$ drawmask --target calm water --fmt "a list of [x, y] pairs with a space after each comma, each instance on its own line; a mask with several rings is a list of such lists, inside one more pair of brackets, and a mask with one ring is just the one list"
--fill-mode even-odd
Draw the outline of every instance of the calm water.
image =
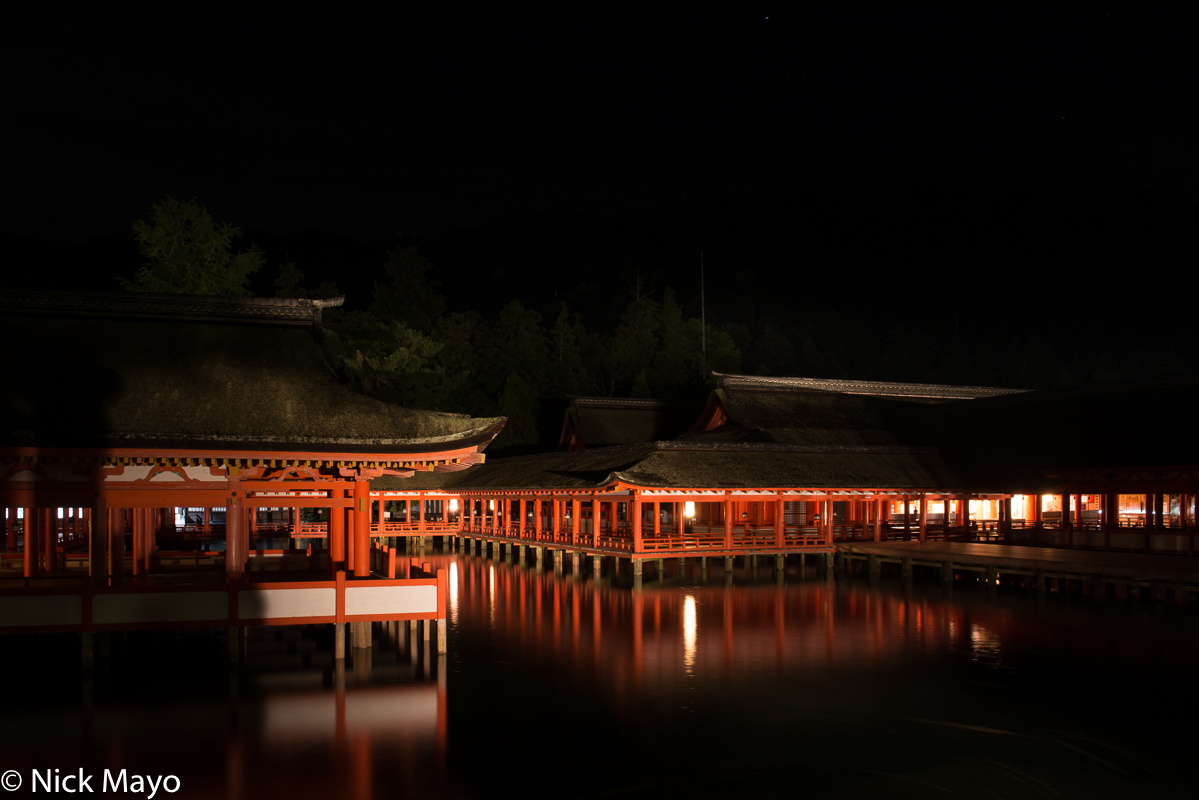
[[27, 796], [30, 768], [91, 773], [97, 793], [104, 769], [180, 777], [180, 798], [493, 796], [497, 793], [563, 797], [636, 796], [1002, 797], [1192, 796], [1199, 616], [1194, 607], [1063, 597], [957, 589], [948, 600], [936, 585], [844, 578], [835, 583], [791, 565], [781, 585], [771, 569], [738, 570], [730, 587], [718, 566], [705, 578], [692, 563], [684, 576], [671, 561], [661, 582], [650, 567], [639, 594], [626, 574], [577, 580], [489, 559], [441, 556], [431, 559], [451, 568], [450, 654], [440, 660], [407, 632], [377, 627], [373, 650], [334, 668], [330, 627], [252, 630], [245, 663], [232, 671], [225, 662], [223, 632], [132, 634], [115, 639], [92, 679], [81, 679], [70, 637], [6, 637], [0, 769], [17, 769], [26, 784], [11, 796]]

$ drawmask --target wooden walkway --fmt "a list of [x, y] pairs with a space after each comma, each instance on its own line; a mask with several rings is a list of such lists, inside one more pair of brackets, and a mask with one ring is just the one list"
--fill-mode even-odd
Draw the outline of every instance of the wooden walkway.
[[837, 544], [838, 556], [849, 559], [865, 559], [873, 572], [881, 562], [899, 562], [907, 576], [913, 566], [931, 566], [941, 568], [943, 578], [956, 570], [972, 570], [986, 573], [989, 580], [1003, 573], [1042, 578], [1055, 578], [1189, 591], [1199, 591], [1199, 557], [1121, 553], [978, 543], [928, 542], [842, 542]]

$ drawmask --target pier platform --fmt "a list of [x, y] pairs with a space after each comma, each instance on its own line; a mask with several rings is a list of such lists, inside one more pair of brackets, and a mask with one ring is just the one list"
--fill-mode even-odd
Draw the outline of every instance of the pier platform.
[[1199, 593], [1199, 559], [1183, 556], [1103, 552], [1071, 549], [978, 543], [893, 541], [889, 542], [842, 542], [837, 544], [837, 555], [846, 560], [866, 560], [869, 571], [877, 572], [882, 563], [899, 563], [907, 576], [915, 566], [937, 567], [944, 577], [958, 570], [983, 572], [992, 582], [1002, 574], [1031, 576], [1035, 579], [1052, 578], [1089, 581], [1095, 586], [1114, 584]]

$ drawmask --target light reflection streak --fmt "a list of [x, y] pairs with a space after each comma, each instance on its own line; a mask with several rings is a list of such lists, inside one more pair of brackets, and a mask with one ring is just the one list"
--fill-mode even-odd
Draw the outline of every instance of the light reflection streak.
[[683, 662], [685, 670], [689, 675], [693, 672], [696, 656], [696, 644], [697, 622], [695, 596], [687, 594], [684, 601], [683, 627], [684, 641], [684, 657]]
[[496, 626], [496, 612], [495, 589], [496, 582], [495, 573], [495, 567], [494, 564], [489, 567], [489, 613], [490, 625], [493, 630]]
[[449, 579], [450, 601], [450, 614], [451, 624], [457, 625], [458, 619], [458, 576], [457, 563], [452, 561], [450, 564]]

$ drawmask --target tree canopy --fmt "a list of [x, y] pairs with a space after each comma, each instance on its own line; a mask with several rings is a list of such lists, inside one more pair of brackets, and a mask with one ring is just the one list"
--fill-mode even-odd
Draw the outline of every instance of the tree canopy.
[[139, 253], [147, 259], [132, 280], [118, 279], [126, 289], [133, 291], [231, 296], [247, 296], [249, 278], [263, 266], [265, 255], [252, 244], [248, 250], [234, 252], [233, 243], [240, 235], [240, 229], [226, 223], [216, 223], [207, 210], [194, 199], [183, 203], [168, 196], [153, 205], [149, 222], [138, 220], [132, 224]]

